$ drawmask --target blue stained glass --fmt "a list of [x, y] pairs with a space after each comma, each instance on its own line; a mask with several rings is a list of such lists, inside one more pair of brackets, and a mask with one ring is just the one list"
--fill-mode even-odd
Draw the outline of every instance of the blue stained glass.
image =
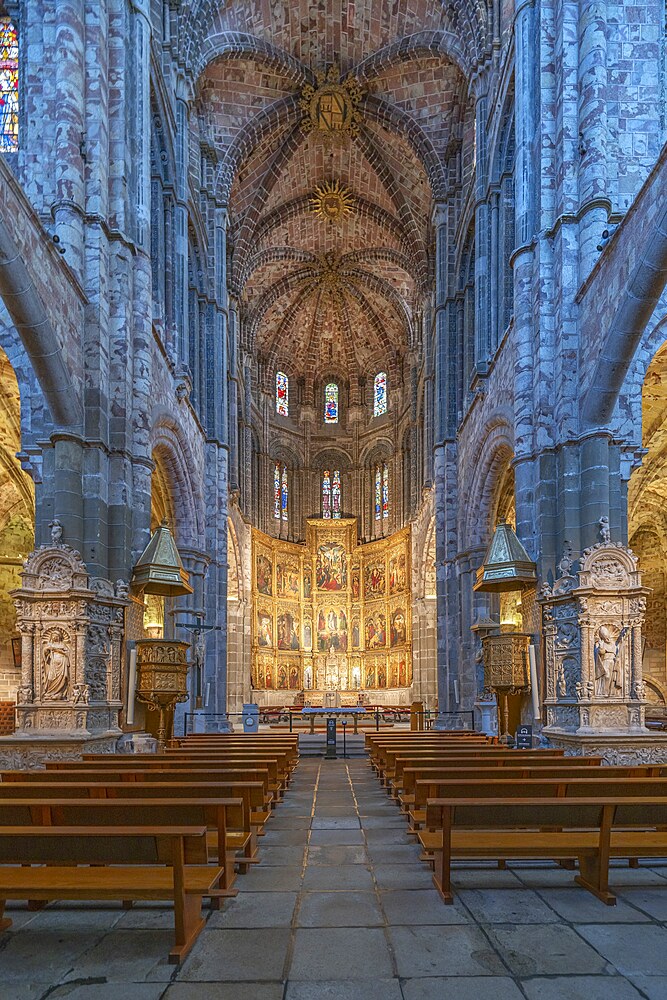
[[387, 413], [387, 381], [385, 372], [381, 372], [376, 375], [374, 382], [374, 416], [379, 416]]
[[274, 516], [276, 519], [280, 519], [281, 513], [281, 476], [279, 463], [276, 463], [274, 469]]
[[282, 472], [281, 506], [282, 512], [282, 518], [285, 522], [288, 518], [288, 480], [286, 467]]
[[379, 520], [381, 516], [382, 504], [382, 476], [380, 467], [376, 467], [375, 480], [375, 519]]
[[325, 519], [330, 519], [332, 515], [331, 502], [332, 497], [331, 488], [331, 478], [329, 470], [325, 470], [322, 479], [322, 517]]
[[18, 41], [16, 29], [9, 17], [0, 15], [0, 152], [12, 152], [18, 150]]
[[341, 518], [341, 486], [340, 471], [336, 470], [333, 474], [332, 499], [332, 506], [333, 518]]
[[338, 402], [339, 394], [338, 385], [334, 383], [329, 383], [325, 389], [325, 402], [324, 417], [325, 423], [338, 423]]
[[280, 371], [276, 373], [276, 411], [278, 415], [287, 417], [289, 414], [289, 380], [287, 375]]
[[389, 513], [388, 509], [389, 505], [389, 491], [388, 468], [386, 462], [383, 467], [382, 478], [382, 514], [383, 518], [387, 518]]

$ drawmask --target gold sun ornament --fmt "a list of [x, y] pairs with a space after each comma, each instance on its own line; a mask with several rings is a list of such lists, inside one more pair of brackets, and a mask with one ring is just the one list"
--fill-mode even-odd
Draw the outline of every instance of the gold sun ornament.
[[308, 199], [312, 210], [318, 217], [331, 223], [340, 223], [344, 217], [352, 213], [355, 202], [353, 194], [346, 186], [337, 181], [327, 181], [317, 186], [313, 195]]
[[349, 137], [354, 138], [358, 133], [361, 120], [359, 109], [363, 91], [359, 81], [351, 74], [341, 81], [339, 67], [334, 65], [326, 72], [320, 71], [316, 72], [316, 85], [307, 84], [303, 89], [299, 103], [304, 115], [301, 127], [304, 134], [317, 133], [323, 138], [326, 144], [339, 144]]

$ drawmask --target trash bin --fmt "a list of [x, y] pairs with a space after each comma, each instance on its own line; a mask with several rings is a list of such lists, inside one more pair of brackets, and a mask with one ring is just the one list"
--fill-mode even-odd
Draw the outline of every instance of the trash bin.
[[411, 731], [420, 731], [424, 729], [424, 709], [423, 702], [419, 701], [413, 701], [410, 710], [410, 727]]
[[258, 733], [259, 715], [259, 706], [256, 704], [244, 704], [242, 713], [244, 733]]

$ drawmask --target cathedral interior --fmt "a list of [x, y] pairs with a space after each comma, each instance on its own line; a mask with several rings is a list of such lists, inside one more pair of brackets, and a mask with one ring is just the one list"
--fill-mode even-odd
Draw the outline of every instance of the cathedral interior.
[[[28, 770], [86, 755], [160, 749], [181, 737], [249, 733], [259, 713], [267, 734], [317, 732], [327, 711], [371, 726], [410, 724], [422, 734], [480, 733], [507, 746], [523, 726], [534, 747], [619, 768], [667, 764], [667, 22], [663, 0], [300, 0], [0, 0], [0, 768]], [[551, 1000], [575, 992], [532, 992], [516, 972], [505, 996]], [[619, 998], [667, 996], [667, 970], [649, 988], [636, 981]], [[370, 796], [370, 780], [350, 765], [346, 780]], [[397, 958], [383, 981], [406, 980]], [[404, 1000], [436, 995], [400, 986]]]
[[[482, 638], [495, 628], [529, 636], [542, 705], [534, 718], [558, 728], [557, 700], [574, 709], [582, 657], [578, 635], [564, 667], [549, 668], [542, 599], [565, 565], [577, 571], [586, 550], [605, 541], [632, 548], [647, 591], [642, 639], [642, 708], [659, 718], [667, 703], [665, 394], [663, 174], [665, 78], [660, 5], [620, 4], [603, 16], [587, 1], [572, 28], [564, 6], [550, 29], [546, 12], [505, 1], [446, 6], [425, 0], [409, 10], [368, 3], [345, 12], [320, 2], [304, 20], [289, 4], [101, 4], [93, 15], [78, 0], [56, 5], [23, 1], [1, 7], [0, 251], [1, 457], [0, 695], [7, 710], [38, 684], [22, 664], [21, 572], [26, 558], [54, 540], [80, 555], [93, 592], [127, 598], [118, 656], [118, 728], [130, 732], [147, 724], [145, 710], [129, 705], [129, 651], [145, 637], [189, 641], [198, 654], [183, 711], [231, 719], [248, 702], [276, 708], [321, 703], [326, 688], [353, 704], [406, 707], [417, 700], [442, 723], [495, 697], [484, 678]], [[497, 526], [504, 521], [532, 570], [515, 585], [476, 586]], [[165, 588], [137, 572], [150, 540], [163, 524], [171, 533], [183, 579]], [[46, 728], [68, 729], [73, 717], [54, 706]], [[531, 711], [526, 693], [512, 700], [512, 724]], [[73, 670], [62, 701], [72, 702]]]

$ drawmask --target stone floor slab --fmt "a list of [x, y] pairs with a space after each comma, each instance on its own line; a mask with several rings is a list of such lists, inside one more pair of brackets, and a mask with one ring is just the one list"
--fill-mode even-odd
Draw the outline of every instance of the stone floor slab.
[[423, 865], [377, 865], [374, 870], [379, 889], [427, 889], [433, 887], [432, 873]]
[[315, 816], [312, 822], [312, 830], [329, 830], [334, 829], [338, 830], [353, 829], [360, 829], [360, 824], [359, 819], [353, 816], [345, 815], [347, 816], [325, 817], [321, 817]]
[[466, 924], [472, 921], [457, 898], [452, 905], [445, 905], [438, 892], [433, 889], [401, 890], [384, 890], [380, 892], [381, 904], [389, 925], [429, 925]]
[[440, 977], [409, 979], [403, 983], [403, 1000], [447, 1000], [451, 997], [457, 1000], [523, 1000], [523, 995], [512, 979], [500, 976], [486, 977]]
[[[667, 922], [667, 894], [664, 889], [658, 886], [651, 887], [624, 887], [618, 891], [617, 904], [613, 909], [619, 909], [622, 913], [626, 912], [623, 903], [630, 904], [633, 908], [637, 908], [650, 917], [659, 921]], [[628, 919], [633, 920], [640, 919], [638, 914], [633, 913]]]
[[[283, 1000], [284, 986], [280, 983], [251, 982], [245, 983], [207, 983], [204, 990], [202, 985], [193, 983], [176, 983], [169, 987], [162, 1000]], [[135, 1000], [132, 996], [127, 1000]]]
[[262, 843], [261, 860], [262, 865], [283, 867], [288, 866], [302, 866], [304, 862], [305, 846], [275, 846], [267, 843], [266, 848]]
[[667, 975], [667, 929], [653, 924], [619, 924], [617, 925], [581, 925], [577, 927], [578, 933], [612, 964], [615, 969], [623, 975], [645, 975], [649, 968], [654, 975]]
[[369, 869], [362, 865], [339, 865], [337, 866], [312, 866], [307, 868], [304, 876], [303, 889], [337, 890], [373, 889], [372, 877]]
[[558, 976], [551, 978], [537, 978], [523, 981], [522, 985], [528, 1000], [600, 1000], [638, 1000], [642, 996], [625, 978], [618, 976]]
[[[630, 900], [626, 901], [622, 896], [618, 896], [616, 906], [607, 906], [583, 888], [573, 887], [571, 888], [556, 888], [541, 890], [539, 895], [561, 918], [571, 923], [616, 923], [649, 921], [649, 916], [629, 905]], [[667, 918], [667, 901], [664, 890], [657, 888], [649, 891], [659, 894], [664, 903], [664, 911]]]
[[[473, 889], [459, 890], [456, 895], [461, 904], [469, 909], [476, 921], [482, 924], [492, 923], [543, 924], [558, 921], [558, 916], [536, 893], [525, 887], [520, 889]], [[610, 909], [603, 904], [596, 900], [603, 909]]]
[[309, 843], [311, 847], [330, 846], [336, 845], [345, 846], [352, 846], [363, 845], [365, 841], [363, 831], [359, 828], [354, 829], [314, 829], [310, 836]]
[[248, 874], [243, 877], [241, 884], [244, 890], [256, 892], [269, 891], [296, 891], [300, 889], [302, 884], [302, 869], [298, 867], [277, 868], [268, 866], [254, 865]]
[[313, 846], [309, 848], [307, 860], [309, 865], [330, 865], [367, 864], [369, 859], [366, 849], [361, 845], [355, 846], [331, 845], [329, 846]]
[[297, 926], [310, 928], [317, 927], [367, 927], [380, 926], [385, 922], [375, 893], [370, 891], [326, 891], [324, 892], [304, 892], [297, 918]]
[[446, 928], [439, 926], [390, 927], [388, 933], [394, 952], [398, 975], [404, 978], [467, 976], [498, 976], [505, 972], [502, 962], [480, 929], [473, 926], [450, 925]]
[[173, 967], [168, 962], [168, 954], [174, 942], [173, 924], [171, 929], [145, 929], [113, 930], [82, 955], [75, 966], [64, 978], [68, 981], [81, 979], [80, 966], [86, 969], [86, 978], [96, 978], [115, 983], [153, 981], [168, 982], [173, 973]]
[[339, 980], [319, 982], [288, 982], [285, 1000], [403, 1000], [403, 996], [398, 979], [387, 979], [374, 982], [365, 981], [362, 985], [357, 981], [343, 981]]
[[492, 943], [512, 973], [519, 977], [558, 975], [565, 969], [573, 975], [601, 974], [610, 971], [604, 958], [572, 929], [562, 924], [550, 924], [541, 925], [487, 925], [487, 933]]
[[277, 981], [282, 978], [290, 937], [289, 929], [256, 929], [250, 935], [246, 930], [234, 929], [207, 929], [201, 935], [196, 947], [188, 958], [177, 976], [177, 980], [198, 982]]
[[667, 977], [663, 976], [645, 976], [639, 975], [630, 977], [631, 981], [641, 992], [643, 996], [649, 1000], [664, 1000], [667, 996]]
[[206, 928], [239, 928], [290, 927], [297, 898], [297, 892], [251, 892], [241, 891], [238, 896], [225, 902], [223, 909], [212, 913]]
[[289, 973], [290, 980], [326, 981], [331, 980], [372, 980], [392, 977], [393, 973], [391, 959], [384, 933], [381, 929], [355, 928], [300, 929], [296, 931], [292, 961]]

